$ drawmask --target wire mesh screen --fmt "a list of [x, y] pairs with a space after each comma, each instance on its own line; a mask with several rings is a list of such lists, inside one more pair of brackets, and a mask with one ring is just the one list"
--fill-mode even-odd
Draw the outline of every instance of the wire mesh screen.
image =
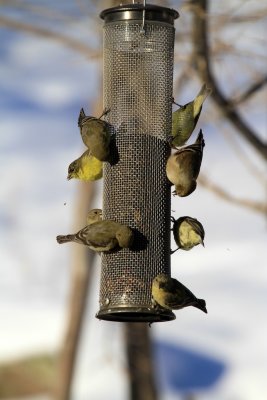
[[121, 321], [156, 321], [173, 319], [174, 315], [168, 311], [159, 311], [152, 308], [151, 287], [153, 278], [160, 273], [170, 273], [170, 185], [167, 180], [165, 170], [167, 158], [170, 154], [170, 147], [167, 140], [171, 130], [174, 28], [170, 24], [158, 22], [146, 22], [145, 34], [141, 33], [141, 21], [121, 21], [105, 24], [104, 29], [104, 107], [110, 109], [106, 119], [114, 128], [117, 159], [114, 163], [104, 163], [103, 219], [111, 219], [130, 226], [134, 232], [133, 248], [102, 255], [102, 261], [100, 291], [100, 310], [97, 318]]

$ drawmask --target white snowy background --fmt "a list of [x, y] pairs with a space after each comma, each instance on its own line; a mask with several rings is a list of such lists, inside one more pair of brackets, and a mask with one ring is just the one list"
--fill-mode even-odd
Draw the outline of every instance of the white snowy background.
[[[55, 239], [57, 234], [71, 231], [79, 182], [66, 180], [67, 165], [80, 154], [82, 147], [77, 126], [77, 115], [83, 105], [89, 113], [99, 90], [97, 84], [100, 80], [98, 64], [55, 42], [0, 27], [0, 34], [0, 238], [0, 361], [15, 359], [25, 355], [57, 350], [62, 341], [66, 324], [66, 309], [70, 284], [70, 257], [72, 246], [59, 246]], [[196, 393], [196, 400], [267, 400], [267, 348], [266, 344], [267, 326], [266, 310], [267, 300], [267, 263], [266, 236], [267, 222], [264, 216], [226, 202], [200, 187], [187, 199], [173, 198], [172, 207], [174, 217], [189, 215], [203, 222], [206, 233], [205, 248], [199, 246], [188, 252], [179, 251], [172, 256], [172, 275], [180, 280], [200, 298], [205, 298], [208, 310], [207, 316], [192, 307], [176, 312], [176, 321], [152, 325], [151, 331], [154, 339], [156, 370], [163, 400], [182, 399], [185, 392]], [[94, 318], [98, 305], [99, 274], [97, 269], [84, 326], [73, 390], [73, 400], [93, 399], [125, 400], [127, 396], [127, 373], [123, 350], [121, 324], [100, 321]], [[266, 179], [266, 167], [258, 158], [233, 132], [228, 124], [222, 125], [220, 115], [214, 123], [214, 110], [211, 99], [207, 99], [198, 126], [203, 128], [206, 143], [202, 167], [202, 171], [232, 194], [261, 201], [266, 195], [263, 185], [246, 167], [229, 144], [226, 135], [221, 135], [218, 126], [235, 137], [245, 150], [247, 159], [255, 163]], [[62, 6], [73, 17], [65, 32], [63, 22], [59, 19], [58, 30], [86, 41], [90, 34], [87, 15], [71, 0], [57, 5], [59, 13]], [[241, 110], [244, 116], [262, 137], [267, 138], [266, 110], [250, 109], [249, 104]], [[26, 11], [0, 6], [0, 14], [24, 20], [28, 18]], [[192, 83], [189, 94], [178, 100], [183, 103], [190, 101], [201, 85], [197, 81]], [[249, 38], [249, 31], [244, 33], [243, 38], [233, 30], [233, 35], [240, 40], [240, 45]], [[237, 60], [231, 81], [238, 82]], [[264, 40], [263, 27], [253, 35]], [[101, 184], [96, 206], [101, 206]], [[260, 5], [259, 1], [247, 1], [248, 6]], [[90, 43], [96, 47], [102, 44], [91, 38]], [[231, 83], [224, 90], [231, 92]], [[262, 90], [259, 94], [266, 101]], [[182, 23], [182, 17], [175, 25]]]

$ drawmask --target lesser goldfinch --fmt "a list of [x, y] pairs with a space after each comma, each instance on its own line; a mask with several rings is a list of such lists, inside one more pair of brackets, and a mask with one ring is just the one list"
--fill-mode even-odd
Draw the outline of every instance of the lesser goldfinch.
[[195, 99], [183, 106], [182, 106], [177, 110], [173, 112], [172, 117], [172, 147], [178, 147], [184, 145], [190, 137], [196, 125], [200, 115], [202, 108], [203, 103], [207, 97], [211, 93], [211, 89], [204, 84]]
[[58, 243], [74, 242], [86, 245], [91, 249], [98, 252], [109, 251], [117, 247], [127, 248], [131, 247], [133, 240], [133, 231], [127, 226], [111, 220], [102, 220], [87, 226], [76, 233], [67, 235], [60, 235], [56, 238]]
[[110, 154], [110, 144], [111, 136], [109, 126], [107, 122], [99, 119], [109, 111], [104, 111], [100, 118], [90, 116], [86, 116], [82, 107], [79, 116], [78, 121], [78, 125], [80, 129], [81, 136], [84, 143], [88, 148], [93, 156], [102, 161], [108, 161]]
[[102, 220], [102, 210], [100, 209], [91, 209], [87, 216], [87, 224], [90, 225], [94, 223]]
[[196, 180], [200, 171], [203, 153], [203, 149], [205, 144], [202, 132], [201, 129], [195, 142], [195, 143], [184, 147], [178, 150], [168, 158], [166, 168], [166, 173], [168, 178], [171, 183], [175, 185], [175, 189], [174, 194], [183, 197], [190, 195], [196, 188], [197, 184]]
[[174, 239], [178, 247], [178, 248], [170, 253], [173, 253], [179, 249], [188, 250], [192, 249], [195, 245], [202, 244], [204, 247], [204, 240], [205, 232], [203, 227], [201, 223], [196, 219], [188, 216], [178, 218], [176, 221], [172, 216], [173, 227], [172, 228]]
[[152, 284], [152, 296], [154, 301], [162, 307], [171, 310], [176, 310], [181, 309], [188, 306], [192, 306], [198, 308], [207, 314], [206, 304], [205, 300], [196, 298], [192, 292], [176, 279], [172, 278], [166, 274], [160, 274], [154, 278]]
[[79, 179], [85, 181], [94, 181], [102, 178], [103, 170], [103, 163], [96, 158], [92, 156], [89, 150], [87, 150], [77, 159], [70, 164], [68, 168], [68, 174], [67, 179], [69, 180], [73, 178]]

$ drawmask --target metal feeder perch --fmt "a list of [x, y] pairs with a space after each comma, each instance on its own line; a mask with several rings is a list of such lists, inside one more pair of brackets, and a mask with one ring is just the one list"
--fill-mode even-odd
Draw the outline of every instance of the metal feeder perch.
[[111, 165], [105, 162], [104, 171], [103, 212], [104, 219], [111, 219], [127, 225], [133, 229], [135, 237], [133, 248], [107, 254], [102, 253], [101, 259], [100, 310], [96, 316], [100, 319], [118, 321], [151, 322], [172, 320], [176, 317], [171, 311], [152, 307], [151, 286], [153, 278], [160, 273], [170, 274], [170, 218], [171, 188], [166, 176], [165, 168], [170, 151], [168, 140], [171, 130], [173, 75], [174, 33], [174, 20], [180, 15], [173, 9], [147, 4], [131, 4], [103, 10], [100, 15], [104, 22], [104, 107], [111, 110], [105, 118], [114, 128], [118, 160]]

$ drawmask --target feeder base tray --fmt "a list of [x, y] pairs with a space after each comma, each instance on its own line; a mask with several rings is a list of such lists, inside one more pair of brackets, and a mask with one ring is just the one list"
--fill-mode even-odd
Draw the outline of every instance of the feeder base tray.
[[143, 307], [121, 307], [117, 308], [113, 308], [101, 310], [96, 314], [96, 318], [103, 320], [122, 322], [149, 322], [147, 323], [170, 321], [176, 318], [175, 314], [171, 311], [162, 309], [155, 309]]

